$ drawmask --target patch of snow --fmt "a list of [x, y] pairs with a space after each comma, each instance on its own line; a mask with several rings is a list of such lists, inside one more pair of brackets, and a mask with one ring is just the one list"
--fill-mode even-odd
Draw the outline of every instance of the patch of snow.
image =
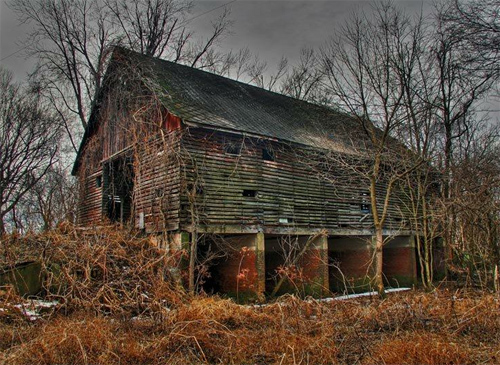
[[[336, 297], [330, 298], [319, 299], [319, 301], [324, 301], [328, 302], [336, 300], [345, 300], [363, 297], [377, 296], [378, 294], [377, 292], [373, 291], [369, 292], [359, 293], [354, 294], [344, 295]], [[411, 290], [411, 288], [394, 288], [392, 289], [386, 289], [385, 292], [388, 293], [407, 291]]]
[[[378, 296], [378, 292], [372, 291], [370, 292], [358, 293], [354, 294], [344, 295], [335, 297], [331, 297], [313, 300], [320, 302], [329, 302], [341, 300], [347, 300], [362, 297]], [[393, 288], [384, 290], [386, 293], [390, 293], [406, 291], [410, 291], [412, 288], [406, 288]], [[270, 304], [259, 304], [247, 305], [244, 307], [251, 308], [260, 308], [268, 306]], [[306, 302], [310, 302], [310, 300], [306, 300]]]
[[51, 308], [56, 306], [60, 303], [57, 301], [53, 301], [35, 300], [30, 300], [31, 304], [36, 307], [39, 308]]
[[19, 309], [23, 315], [24, 315], [31, 321], [35, 321], [41, 317], [40, 311], [44, 309], [51, 308], [56, 306], [60, 303], [56, 301], [32, 300], [27, 301], [29, 302], [14, 305], [14, 307]]

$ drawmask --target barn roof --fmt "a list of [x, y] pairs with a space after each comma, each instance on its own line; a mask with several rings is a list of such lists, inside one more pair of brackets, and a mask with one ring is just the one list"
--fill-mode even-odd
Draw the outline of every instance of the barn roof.
[[[170, 112], [179, 117], [188, 125], [193, 124], [219, 130], [230, 131], [291, 142], [318, 148], [348, 151], [361, 144], [361, 139], [366, 138], [359, 125], [353, 118], [327, 107], [292, 98], [254, 86], [190, 67], [157, 58], [147, 56], [116, 46], [111, 63], [125, 60], [144, 72], [145, 76], [150, 78], [158, 88], [157, 92], [163, 104]], [[96, 128], [97, 119], [95, 110], [93, 110], [73, 170], [77, 168], [79, 157], [86, 140]]]

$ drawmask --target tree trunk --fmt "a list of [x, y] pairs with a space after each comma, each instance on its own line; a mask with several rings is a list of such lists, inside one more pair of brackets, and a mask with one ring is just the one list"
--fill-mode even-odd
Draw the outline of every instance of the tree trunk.
[[374, 281], [374, 285], [380, 297], [385, 297], [385, 293], [383, 279], [383, 242], [384, 244], [383, 236], [382, 227], [376, 227], [375, 245], [374, 266], [375, 270]]
[[188, 288], [191, 293], [194, 293], [195, 289], [196, 266], [197, 256], [197, 247], [198, 235], [196, 231], [197, 230], [194, 230], [191, 236], [190, 250], [189, 273], [189, 286]]
[[0, 217], [0, 237], [2, 237], [6, 232], [5, 228], [4, 217], [2, 217], [4, 216]]

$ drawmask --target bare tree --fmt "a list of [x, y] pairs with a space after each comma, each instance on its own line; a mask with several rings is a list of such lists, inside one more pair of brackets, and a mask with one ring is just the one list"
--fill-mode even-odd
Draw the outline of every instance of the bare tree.
[[64, 221], [74, 223], [76, 218], [77, 194], [76, 181], [68, 173], [60, 163], [53, 164], [43, 178], [38, 181], [19, 202], [15, 208], [16, 212], [16, 221], [13, 222], [18, 230], [23, 231], [51, 230]]
[[57, 149], [60, 132], [53, 120], [57, 117], [41, 101], [40, 95], [25, 91], [13, 83], [11, 74], [4, 70], [0, 70], [0, 205], [0, 234], [6, 232], [6, 219], [8, 214], [13, 212], [19, 202], [47, 173], [57, 158]]
[[485, 129], [479, 129], [474, 132], [467, 141], [463, 140], [460, 149], [461, 155], [458, 161], [454, 164], [452, 172], [453, 179], [450, 187], [452, 199], [446, 201], [449, 210], [453, 211], [454, 227], [453, 236], [454, 259], [450, 265], [457, 277], [465, 280], [484, 289], [494, 287], [498, 290], [498, 268], [500, 264], [500, 233], [499, 229], [500, 219], [500, 162], [499, 129], [498, 126]]
[[158, 0], [148, 0], [133, 2], [125, 0], [104, 0], [105, 6], [112, 15], [111, 20], [115, 22], [120, 31], [122, 39], [121, 43], [126, 45], [130, 48], [146, 55], [155, 56], [159, 56], [167, 54], [177, 53], [176, 46], [185, 44], [191, 33], [182, 32], [178, 33], [179, 25], [184, 19], [186, 15], [192, 7], [192, 3], [183, 1], [169, 0], [164, 1]]
[[343, 157], [338, 154], [330, 154], [329, 158], [336, 159], [345, 166], [350, 168], [362, 179], [366, 182], [370, 200], [371, 211], [375, 232], [374, 285], [382, 296], [384, 291], [382, 269], [382, 252], [384, 243], [383, 230], [389, 212], [391, 196], [402, 179], [416, 169], [423, 161], [417, 156], [413, 156], [392, 139], [392, 135], [405, 123], [407, 116], [404, 84], [398, 74], [397, 67], [401, 63], [399, 50], [405, 50], [404, 58], [408, 60], [414, 57], [420, 37], [420, 22], [415, 23], [400, 10], [390, 3], [382, 3], [373, 8], [373, 14], [356, 13], [342, 29], [341, 36], [333, 40], [321, 50], [321, 59], [325, 72], [325, 86], [337, 107], [351, 115], [357, 122], [362, 132], [357, 143], [362, 145], [366, 141], [364, 149], [358, 152], [365, 157], [361, 160]]
[[464, 43], [464, 46], [468, 48], [473, 54], [475, 59], [479, 58], [483, 68], [498, 68], [500, 63], [500, 0], [480, 0], [468, 1], [450, 0], [445, 8], [447, 10], [441, 12], [441, 19], [446, 25], [447, 30], [458, 35]]
[[292, 66], [291, 70], [286, 75], [280, 86], [280, 92], [284, 94], [298, 99], [321, 103], [328, 103], [321, 91], [321, 87], [324, 75], [319, 66], [319, 61], [317, 58], [314, 50], [310, 48], [303, 48], [300, 53], [300, 57], [298, 62]]
[[225, 11], [213, 24], [213, 32], [204, 40], [197, 39], [193, 33], [186, 28], [188, 22], [185, 18], [192, 6], [190, 2], [172, 0], [168, 1], [152, 0], [130, 1], [124, 0], [13, 0], [12, 6], [22, 22], [29, 23], [34, 27], [26, 41], [28, 55], [37, 58], [39, 62], [32, 76], [38, 81], [61, 116], [66, 116], [68, 110], [71, 114], [64, 121], [68, 132], [73, 132], [72, 117], [76, 117], [80, 125], [85, 129], [93, 103], [100, 89], [112, 45], [123, 45], [145, 54], [188, 64], [194, 67], [207, 68], [224, 59], [223, 54], [215, 52], [214, 48], [230, 27], [229, 12]]
[[464, 26], [458, 26], [451, 20], [456, 18], [458, 3], [450, 2], [439, 5], [436, 9], [433, 19], [434, 26], [430, 38], [427, 67], [431, 71], [428, 75], [427, 80], [428, 92], [424, 96], [429, 107], [433, 110], [434, 119], [434, 125], [437, 130], [436, 141], [439, 151], [436, 157], [436, 165], [440, 168], [442, 175], [443, 212], [441, 213], [445, 246], [446, 266], [451, 264], [456, 224], [454, 205], [447, 203], [454, 200], [452, 188], [454, 178], [453, 173], [455, 165], [460, 164], [460, 145], [464, 139], [468, 138], [479, 123], [476, 111], [478, 105], [488, 94], [492, 89], [499, 74], [499, 69], [491, 64], [489, 57], [484, 56], [484, 52], [472, 44], [466, 33], [473, 30]]

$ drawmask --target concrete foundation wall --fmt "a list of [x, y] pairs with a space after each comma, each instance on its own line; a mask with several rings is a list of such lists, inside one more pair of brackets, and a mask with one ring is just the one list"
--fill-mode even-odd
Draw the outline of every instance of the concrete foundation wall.
[[[224, 235], [222, 246], [227, 255], [212, 262], [209, 268], [210, 275], [206, 279], [204, 291], [226, 294], [240, 301], [257, 301], [272, 293], [283, 276], [285, 278], [280, 285], [277, 294], [293, 293], [322, 297], [334, 292], [340, 293], [365, 291], [371, 289], [373, 249], [373, 236], [317, 236], [310, 242], [313, 236], [269, 235], [262, 233]], [[399, 236], [386, 241], [383, 251], [383, 271], [385, 284], [393, 287], [414, 285], [417, 280], [417, 259], [413, 236]], [[158, 244], [173, 252], [186, 252], [189, 244], [189, 234], [184, 232], [169, 236], [168, 242]], [[307, 244], [307, 250], [303, 251]]]
[[[370, 289], [370, 281], [373, 274], [370, 267], [373, 256], [373, 240], [372, 236], [365, 236], [361, 237], [330, 237], [328, 241], [330, 268], [330, 289], [335, 292], [356, 292]], [[417, 283], [417, 261], [413, 238], [412, 236], [400, 236], [389, 239], [385, 242], [383, 250], [383, 272], [385, 284], [392, 287], [411, 286]]]

